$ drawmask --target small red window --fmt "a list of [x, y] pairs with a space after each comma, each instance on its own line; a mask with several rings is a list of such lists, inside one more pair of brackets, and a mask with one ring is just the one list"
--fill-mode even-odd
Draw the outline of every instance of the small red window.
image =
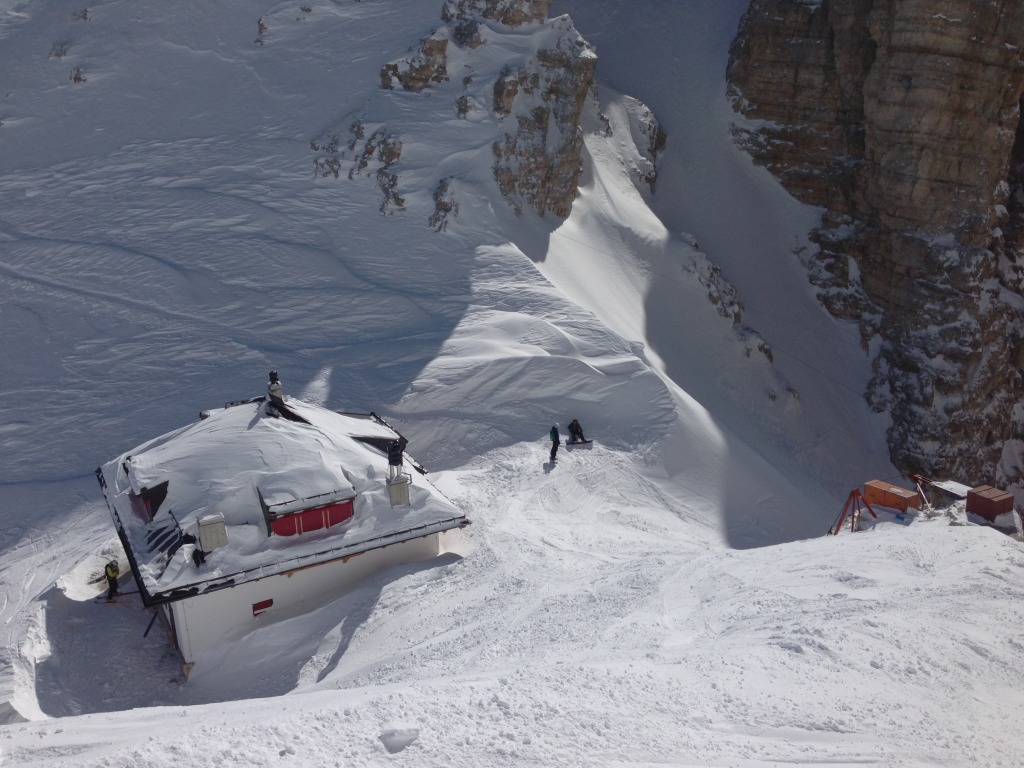
[[273, 534], [280, 536], [290, 536], [314, 531], [335, 526], [352, 518], [354, 509], [353, 502], [350, 498], [344, 501], [299, 511], [274, 518], [271, 523], [271, 530]]
[[273, 599], [267, 599], [253, 604], [252, 606], [253, 616], [257, 616], [264, 612], [273, 606]]

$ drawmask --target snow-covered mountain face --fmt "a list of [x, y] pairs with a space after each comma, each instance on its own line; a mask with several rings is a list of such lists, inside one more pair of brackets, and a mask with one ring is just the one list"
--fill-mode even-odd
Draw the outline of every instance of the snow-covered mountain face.
[[[113, 3], [82, 10], [43, 2], [31, 12], [9, 8], [3, 27], [10, 85], [3, 103], [5, 279], [11, 414], [0, 451], [4, 470], [23, 483], [85, 478], [100, 459], [192, 420], [201, 408], [256, 392], [268, 368], [280, 369], [291, 391], [331, 405], [400, 415], [434, 467], [449, 468], [498, 446], [533, 440], [553, 422], [576, 415], [616, 448], [650, 447], [687, 473], [716, 459], [705, 444], [745, 444], [769, 459], [767, 487], [814, 484], [830, 493], [860, 477], [835, 453], [869, 462], [877, 428], [862, 406], [835, 404], [866, 372], [860, 353], [835, 352], [832, 334], [844, 334], [816, 305], [796, 264], [756, 272], [755, 283], [768, 286], [767, 312], [737, 266], [767, 247], [763, 232], [710, 262], [690, 236], [668, 228], [649, 211], [653, 121], [643, 106], [606, 86], [592, 91], [577, 129], [588, 146], [571, 218], [534, 214], [529, 167], [502, 195], [510, 138], [544, 103], [544, 89], [530, 81], [553, 49], [589, 50], [567, 17], [509, 27], [480, 15], [477, 28], [483, 44], [448, 42], [447, 78], [417, 91], [381, 88], [381, 71], [451, 27], [438, 8], [391, 3], [330, 3], [310, 11], [231, 4], [184, 19], [180, 11]], [[670, 155], [689, 140], [672, 126], [658, 193], [684, 174]], [[680, 387], [713, 417], [707, 423], [679, 417]], [[527, 73], [505, 111], [494, 107], [510, 73]], [[791, 207], [772, 214], [795, 241], [802, 213]], [[327, 135], [335, 135], [340, 174], [324, 174]], [[775, 290], [794, 315], [775, 327]], [[551, 119], [553, 157], [570, 129]], [[822, 451], [822, 423], [829, 424], [832, 450]], [[692, 447], [664, 449], [670, 433]], [[42, 492], [17, 503], [38, 509]], [[807, 529], [798, 521], [784, 536], [799, 537]], [[802, 327], [789, 342], [777, 329]]]
[[[897, 479], [886, 457], [884, 417], [871, 413], [861, 395], [871, 373], [855, 327], [840, 324], [820, 307], [798, 256], [820, 212], [796, 202], [731, 143], [724, 60], [745, 2], [551, 2], [332, 1], [286, 4], [110, 1], [87, 7], [59, 0], [0, 1], [0, 282], [6, 393], [0, 440], [0, 556], [6, 596], [0, 611], [6, 716], [41, 721], [5, 726], [3, 752], [20, 764], [250, 765], [294, 755], [308, 764], [603, 764], [633, 760], [706, 762], [921, 759], [980, 764], [1012, 760], [1016, 744], [998, 723], [1020, 705], [1012, 601], [1023, 592], [1018, 545], [989, 531], [922, 521], [844, 539], [812, 539], [827, 530], [851, 488], [870, 478]], [[313, 614], [255, 633], [201, 663], [185, 687], [156, 630], [142, 641], [150, 616], [129, 606], [92, 606], [90, 576], [119, 547], [92, 473], [97, 465], [224, 402], [260, 393], [269, 369], [279, 369], [289, 395], [340, 410], [378, 411], [401, 430], [437, 485], [475, 521], [458, 550], [432, 567], [395, 568]], [[576, 417], [596, 442], [548, 461], [547, 428]], [[850, 713], [920, 711], [914, 727], [887, 715], [865, 722]], [[559, 79], [559, 66], [596, 63], [589, 77]]]

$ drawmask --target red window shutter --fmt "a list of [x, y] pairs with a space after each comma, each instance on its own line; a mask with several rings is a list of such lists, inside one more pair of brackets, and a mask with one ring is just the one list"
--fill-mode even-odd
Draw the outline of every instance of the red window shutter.
[[325, 508], [324, 514], [327, 527], [337, 525], [349, 519], [353, 516], [353, 500], [347, 500], [346, 501], [330, 505]]
[[324, 528], [324, 521], [323, 508], [306, 509], [298, 515], [301, 521], [301, 526], [302, 532], [310, 532]]
[[297, 526], [297, 516], [291, 515], [274, 519], [271, 524], [271, 529], [274, 534], [280, 536], [290, 536], [295, 535], [301, 532]]
[[354, 513], [354, 503], [352, 499], [336, 503], [316, 507], [277, 517], [271, 521], [271, 531], [274, 535], [283, 536], [291, 536], [332, 527], [342, 523], [352, 518]]

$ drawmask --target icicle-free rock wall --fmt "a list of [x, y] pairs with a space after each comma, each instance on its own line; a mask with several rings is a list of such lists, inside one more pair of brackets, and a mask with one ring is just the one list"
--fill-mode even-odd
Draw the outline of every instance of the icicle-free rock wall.
[[507, 67], [495, 85], [493, 109], [506, 125], [503, 139], [494, 143], [494, 174], [502, 193], [510, 198], [524, 201], [542, 215], [549, 211], [559, 217], [567, 217], [577, 193], [582, 164], [583, 135], [580, 123], [585, 100], [595, 77], [597, 58], [589, 44], [574, 30], [567, 17], [551, 22], [559, 32], [552, 46], [537, 51], [536, 56], [517, 68]]
[[[447, 57], [449, 44], [473, 50], [487, 43], [483, 24], [492, 23], [512, 29], [529, 25], [547, 24], [540, 36], [547, 42], [531, 58], [507, 65], [494, 84], [492, 113], [502, 124], [504, 136], [493, 144], [495, 181], [519, 212], [525, 204], [543, 215], [550, 212], [559, 217], [566, 217], [576, 196], [582, 164], [583, 139], [580, 124], [585, 99], [594, 79], [597, 59], [592, 47], [581, 37], [567, 17], [547, 21], [551, 0], [450, 0], [443, 5], [441, 17], [446, 25], [423, 40], [419, 50], [408, 58], [385, 65], [381, 71], [382, 86], [393, 89], [397, 84], [406, 90], [417, 91], [448, 80]], [[463, 116], [470, 108], [469, 98], [461, 100], [456, 108]]]
[[517, 27], [524, 24], [542, 22], [547, 19], [552, 0], [447, 0], [442, 10], [442, 20], [447, 21], [472, 22], [480, 18], [499, 22], [510, 27]]
[[798, 198], [826, 209], [814, 238], [820, 249], [808, 266], [824, 302], [835, 315], [859, 322], [865, 346], [872, 346], [876, 375], [866, 394], [875, 409], [892, 413], [889, 441], [892, 459], [900, 468], [969, 481], [1021, 485], [1022, 357], [1021, 243], [1024, 238], [1024, 193], [1020, 171], [1024, 150], [1019, 109], [1023, 82], [1024, 4], [1009, 2], [972, 3], [965, 0], [752, 0], [731, 50], [727, 76], [736, 109], [750, 120], [735, 132], [738, 141]]
[[[567, 216], [576, 197], [583, 163], [583, 111], [594, 83], [597, 61], [595, 51], [579, 34], [568, 16], [548, 19], [551, 0], [446, 0], [441, 7], [441, 25], [420, 41], [409, 55], [382, 65], [379, 79], [383, 90], [427, 93], [439, 100], [450, 98], [453, 115], [495, 127], [491, 145], [493, 180], [517, 215], [532, 208], [540, 215]], [[316, 135], [310, 142], [315, 173], [322, 178], [375, 179], [380, 190], [380, 213], [387, 215], [406, 211], [407, 194], [415, 194], [403, 180], [401, 128], [379, 118], [372, 99]], [[438, 177], [431, 193], [435, 208], [426, 223], [438, 232], [444, 231], [459, 214], [458, 177]], [[645, 116], [638, 113], [638, 129], [649, 145], [642, 180], [653, 187], [656, 177], [654, 158], [664, 145], [665, 135], [647, 108]], [[508, 62], [496, 73], [489, 45], [499, 47]]]

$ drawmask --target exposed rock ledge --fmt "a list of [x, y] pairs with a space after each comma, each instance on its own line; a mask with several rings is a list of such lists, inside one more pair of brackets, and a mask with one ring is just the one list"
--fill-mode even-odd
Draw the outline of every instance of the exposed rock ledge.
[[[383, 65], [380, 75], [382, 88], [419, 92], [436, 87], [443, 94], [454, 92], [453, 113], [465, 118], [474, 110], [487, 109], [500, 137], [492, 143], [494, 179], [517, 213], [529, 206], [542, 215], [568, 216], [576, 196], [582, 165], [583, 138], [580, 125], [584, 105], [594, 81], [597, 59], [594, 49], [575, 30], [568, 16], [547, 20], [551, 0], [447, 0], [440, 13], [443, 25], [423, 40], [412, 55]], [[329, 129], [311, 142], [318, 174], [328, 176], [376, 175], [382, 191], [381, 213], [390, 213], [403, 207], [400, 172], [402, 143], [394, 128], [369, 122], [363, 109], [341, 127]], [[449, 61], [457, 52], [461, 72], [473, 72], [474, 51], [492, 41], [515, 34], [532, 36], [536, 51], [510, 62], [483, 91], [472, 73], [461, 78], [461, 88], [450, 82]], [[440, 232], [458, 212], [451, 179], [439, 179], [433, 195], [437, 207], [428, 224]]]

